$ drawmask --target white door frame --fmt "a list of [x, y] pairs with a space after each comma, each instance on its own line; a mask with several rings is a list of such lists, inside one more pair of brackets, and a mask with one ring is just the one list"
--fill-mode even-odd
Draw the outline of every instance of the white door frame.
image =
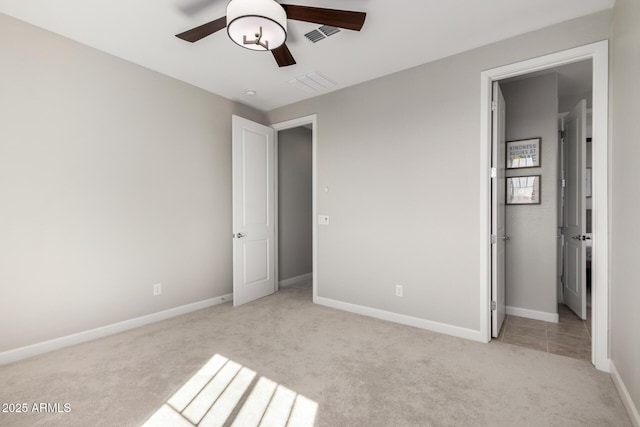
[[311, 125], [312, 135], [312, 275], [313, 301], [315, 304], [317, 297], [317, 200], [317, 114], [310, 115], [270, 125], [275, 131], [275, 151], [276, 161], [275, 165], [276, 185], [275, 203], [276, 211], [275, 264], [276, 262], [276, 291], [278, 290], [279, 276], [279, 246], [278, 237], [279, 231], [278, 210], [278, 183], [277, 179], [278, 175], [278, 132], [284, 130], [307, 125]]
[[491, 339], [491, 256], [490, 245], [491, 223], [490, 179], [491, 147], [491, 90], [493, 81], [504, 79], [578, 61], [591, 59], [593, 66], [593, 136], [592, 194], [593, 206], [592, 229], [593, 233], [592, 292], [592, 363], [601, 371], [609, 372], [608, 324], [609, 310], [609, 201], [608, 186], [609, 169], [608, 92], [609, 88], [608, 69], [609, 65], [608, 52], [608, 40], [582, 46], [481, 72], [481, 124], [480, 147], [480, 312], [480, 337], [488, 343]]

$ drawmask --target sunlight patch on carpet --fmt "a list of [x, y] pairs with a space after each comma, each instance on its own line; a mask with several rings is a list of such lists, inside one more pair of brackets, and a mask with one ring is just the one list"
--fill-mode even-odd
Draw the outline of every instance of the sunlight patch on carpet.
[[220, 355], [216, 354], [204, 365], [161, 407], [144, 423], [145, 427], [175, 426], [179, 427], [206, 426], [223, 426], [232, 421], [231, 427], [259, 427], [263, 426], [284, 427], [314, 427], [318, 408], [317, 403], [265, 377], [261, 377], [256, 381], [256, 372]]

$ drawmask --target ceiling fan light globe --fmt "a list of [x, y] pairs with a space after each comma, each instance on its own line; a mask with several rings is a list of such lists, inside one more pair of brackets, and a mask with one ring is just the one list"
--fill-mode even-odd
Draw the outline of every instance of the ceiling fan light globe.
[[[245, 48], [253, 50], [265, 50], [264, 44], [268, 43], [268, 50], [272, 50], [280, 46], [286, 41], [287, 32], [287, 18], [286, 13], [280, 5], [272, 0], [232, 0], [227, 7], [227, 31], [230, 38], [237, 44]], [[253, 41], [257, 39], [256, 33], [258, 35], [262, 27], [262, 33], [260, 40], [263, 45], [254, 43], [245, 43], [245, 36], [247, 41]]]

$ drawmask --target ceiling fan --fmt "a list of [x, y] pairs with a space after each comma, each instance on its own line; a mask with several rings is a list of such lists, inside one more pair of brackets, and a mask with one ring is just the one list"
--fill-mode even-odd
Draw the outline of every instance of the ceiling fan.
[[214, 33], [226, 27], [229, 37], [238, 45], [253, 50], [271, 51], [277, 63], [281, 68], [297, 63], [285, 43], [287, 36], [287, 19], [302, 21], [358, 31], [362, 28], [367, 14], [363, 12], [330, 9], [306, 6], [280, 4], [273, 0], [232, 0], [228, 3], [226, 16], [222, 17], [176, 35], [180, 39], [193, 43]]

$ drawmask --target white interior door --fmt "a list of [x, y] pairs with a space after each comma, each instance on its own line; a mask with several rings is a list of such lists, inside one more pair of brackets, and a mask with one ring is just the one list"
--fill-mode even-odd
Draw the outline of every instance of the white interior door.
[[233, 304], [237, 306], [271, 294], [275, 292], [275, 176], [274, 133], [273, 129], [234, 115], [232, 119], [232, 174], [233, 196]]
[[565, 140], [565, 176], [566, 184], [565, 198], [564, 255], [564, 273], [563, 296], [564, 303], [568, 306], [582, 319], [586, 319], [586, 245], [584, 241], [586, 237], [586, 198], [585, 189], [586, 167], [586, 100], [581, 100], [564, 120]]
[[498, 337], [501, 328], [505, 317], [506, 309], [505, 283], [506, 261], [506, 243], [507, 239], [505, 223], [505, 178], [506, 156], [505, 128], [506, 122], [506, 104], [498, 82], [493, 82], [492, 125], [492, 192], [492, 276], [492, 337]]

